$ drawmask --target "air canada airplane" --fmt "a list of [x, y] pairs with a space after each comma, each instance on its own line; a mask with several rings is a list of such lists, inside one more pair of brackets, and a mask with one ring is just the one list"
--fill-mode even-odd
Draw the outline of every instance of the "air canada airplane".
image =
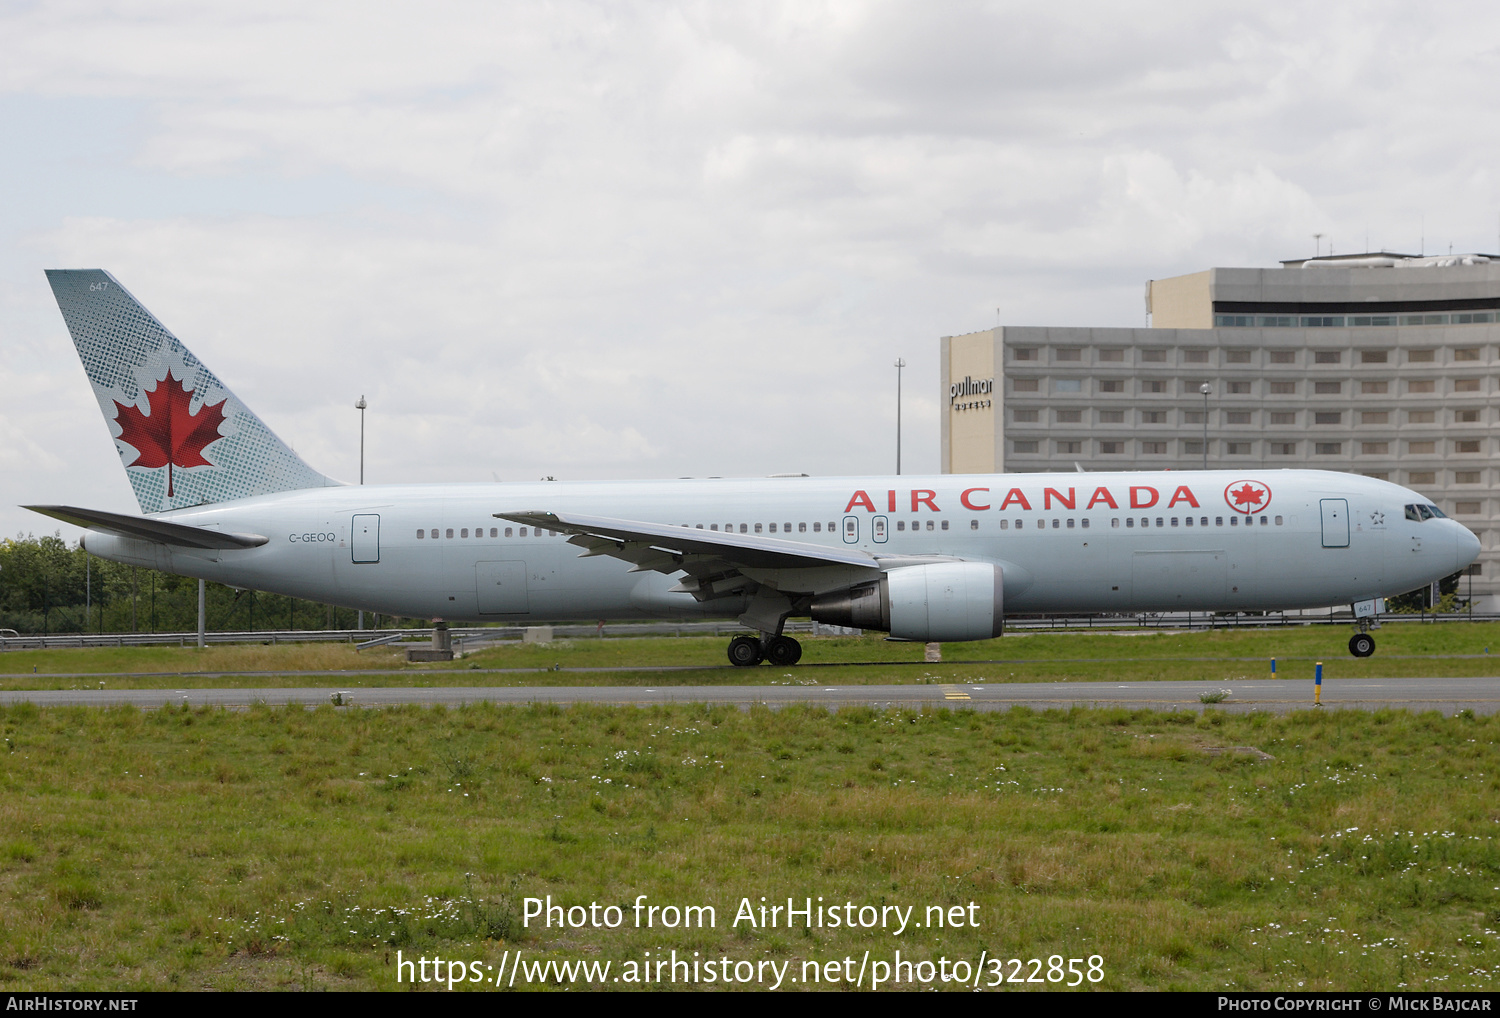
[[66, 506], [28, 507], [86, 529], [85, 548], [100, 557], [197, 578], [394, 615], [449, 621], [530, 623], [625, 618], [736, 619], [752, 632], [733, 638], [727, 653], [733, 665], [794, 664], [802, 647], [782, 630], [792, 616], [872, 630], [913, 642], [984, 640], [1001, 635], [1005, 614], [1273, 610], [1352, 605], [1361, 624], [1349, 647], [1357, 657], [1374, 652], [1368, 628], [1382, 597], [1418, 588], [1466, 567], [1480, 552], [1477, 538], [1414, 491], [1374, 479], [1334, 471], [1278, 470], [1082, 473], [359, 486], [339, 483], [310, 468], [109, 274], [101, 270], [51, 270], [46, 273], [138, 500], [141, 516]]

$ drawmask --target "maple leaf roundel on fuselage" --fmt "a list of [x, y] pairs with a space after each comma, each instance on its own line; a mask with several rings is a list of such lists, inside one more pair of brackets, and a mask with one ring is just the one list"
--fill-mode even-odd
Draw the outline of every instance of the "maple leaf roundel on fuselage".
[[1268, 486], [1258, 481], [1242, 480], [1231, 483], [1225, 490], [1225, 499], [1229, 506], [1237, 512], [1248, 514], [1265, 511], [1271, 501], [1271, 492]]
[[222, 409], [225, 399], [213, 405], [204, 403], [195, 415], [189, 411], [192, 395], [169, 369], [164, 380], [147, 392], [149, 415], [142, 412], [137, 406], [114, 401], [117, 407], [116, 422], [122, 427], [118, 440], [135, 448], [138, 454], [136, 460], [126, 466], [151, 468], [168, 467], [168, 497], [172, 495], [171, 467], [212, 466], [201, 454], [205, 448], [221, 437], [219, 427], [226, 419]]

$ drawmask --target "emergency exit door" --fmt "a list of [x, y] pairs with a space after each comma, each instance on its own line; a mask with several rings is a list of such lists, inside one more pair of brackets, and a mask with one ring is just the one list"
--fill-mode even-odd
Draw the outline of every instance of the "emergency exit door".
[[357, 563], [379, 563], [379, 526], [380, 518], [378, 514], [360, 514], [352, 516], [351, 541], [352, 562]]
[[1322, 546], [1326, 548], [1345, 548], [1349, 546], [1350, 534], [1348, 519], [1348, 504], [1346, 499], [1320, 499], [1322, 530]]

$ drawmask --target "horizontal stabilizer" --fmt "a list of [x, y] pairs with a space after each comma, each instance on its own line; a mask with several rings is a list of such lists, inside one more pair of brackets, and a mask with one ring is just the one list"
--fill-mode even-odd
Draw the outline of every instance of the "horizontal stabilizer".
[[268, 538], [260, 535], [230, 533], [160, 520], [96, 510], [65, 506], [24, 506], [26, 508], [73, 525], [155, 543], [203, 549], [231, 549], [256, 547], [268, 543]]

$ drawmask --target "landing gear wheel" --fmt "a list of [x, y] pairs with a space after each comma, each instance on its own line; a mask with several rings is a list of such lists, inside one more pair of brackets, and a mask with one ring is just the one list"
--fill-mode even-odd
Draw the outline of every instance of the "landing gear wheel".
[[731, 664], [738, 667], [749, 667], [757, 665], [762, 661], [762, 651], [759, 639], [747, 635], [735, 637], [728, 646], [728, 657]]
[[802, 649], [799, 642], [792, 638], [783, 635], [772, 638], [765, 646], [765, 658], [771, 665], [779, 667], [786, 667], [794, 665], [800, 660]]
[[1365, 658], [1371, 656], [1375, 649], [1375, 639], [1367, 633], [1359, 633], [1350, 638], [1349, 645], [1349, 652], [1357, 658]]

